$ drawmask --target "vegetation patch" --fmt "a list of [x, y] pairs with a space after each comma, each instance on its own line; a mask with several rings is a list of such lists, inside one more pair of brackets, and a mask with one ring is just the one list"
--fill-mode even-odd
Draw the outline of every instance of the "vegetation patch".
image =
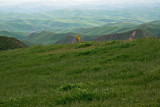
[[84, 42], [80, 43], [79, 45], [75, 46], [76, 49], [80, 48], [84, 48], [92, 46], [92, 44], [90, 43], [82, 43]]

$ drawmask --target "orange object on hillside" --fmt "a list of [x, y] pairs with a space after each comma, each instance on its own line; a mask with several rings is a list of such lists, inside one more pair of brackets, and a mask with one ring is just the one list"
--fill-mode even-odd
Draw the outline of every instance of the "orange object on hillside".
[[79, 34], [76, 36], [77, 41], [80, 42], [81, 42], [81, 38]]

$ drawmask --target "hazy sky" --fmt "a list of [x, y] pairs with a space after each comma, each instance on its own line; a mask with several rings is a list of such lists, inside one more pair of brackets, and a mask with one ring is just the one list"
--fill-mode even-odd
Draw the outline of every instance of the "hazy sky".
[[134, 3], [153, 3], [160, 2], [160, 0], [0, 0], [0, 4], [1, 6], [4, 5], [2, 6], [9, 5], [18, 4], [28, 2], [35, 2], [50, 3], [56, 5], [73, 5], [77, 4], [75, 5], [80, 4], [118, 4], [116, 3], [121, 4], [129, 4], [133, 2]]

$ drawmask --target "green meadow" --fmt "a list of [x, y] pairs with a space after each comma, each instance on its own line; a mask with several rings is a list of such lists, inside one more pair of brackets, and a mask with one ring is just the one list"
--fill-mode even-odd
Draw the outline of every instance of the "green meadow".
[[86, 42], [72, 44], [60, 45], [44, 45], [34, 46], [27, 48], [18, 49], [0, 52], [0, 107], [40, 107], [47, 106], [45, 107], [58, 106], [68, 106], [79, 107], [83, 106], [100, 107], [123, 106], [121, 107], [128, 106], [138, 107], [143, 106], [160, 106], [160, 44], [160, 39], [151, 38], [149, 39], [139, 39], [131, 41], [124, 41]]

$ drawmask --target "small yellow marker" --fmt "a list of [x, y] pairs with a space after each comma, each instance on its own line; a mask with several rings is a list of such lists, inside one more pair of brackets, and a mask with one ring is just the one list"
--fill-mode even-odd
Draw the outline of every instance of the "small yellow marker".
[[77, 41], [80, 42], [81, 42], [81, 38], [79, 34], [76, 36]]

